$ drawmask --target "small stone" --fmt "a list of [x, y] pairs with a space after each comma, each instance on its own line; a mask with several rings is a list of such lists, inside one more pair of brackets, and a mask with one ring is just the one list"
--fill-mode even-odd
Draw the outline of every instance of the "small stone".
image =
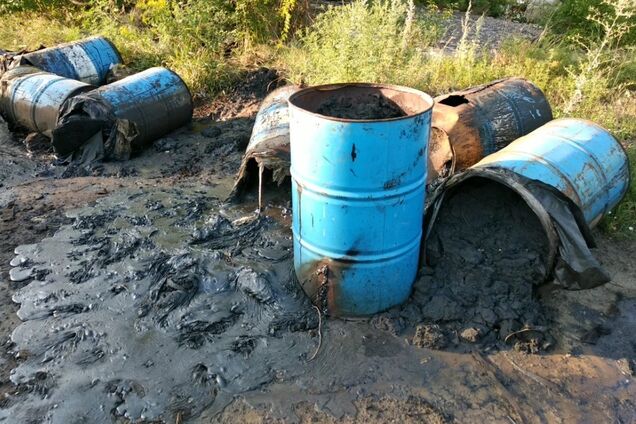
[[464, 341], [471, 343], [475, 343], [478, 342], [481, 336], [481, 332], [478, 328], [471, 327], [464, 329], [460, 334], [460, 338]]
[[621, 358], [616, 361], [618, 369], [624, 374], [630, 376], [636, 376], [636, 361], [625, 358]]
[[413, 345], [420, 348], [426, 348], [438, 350], [447, 346], [447, 340], [443, 332], [439, 326], [435, 324], [423, 324], [417, 326], [415, 334], [412, 340]]

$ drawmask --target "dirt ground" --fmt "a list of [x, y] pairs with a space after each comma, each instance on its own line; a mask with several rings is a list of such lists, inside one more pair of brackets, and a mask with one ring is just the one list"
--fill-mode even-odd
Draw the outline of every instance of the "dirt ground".
[[[305, 377], [280, 375], [241, 393], [225, 393], [224, 402], [213, 402], [196, 415], [179, 412], [163, 415], [159, 422], [330, 423], [334, 422], [361, 423], [408, 422], [596, 423], [601, 422], [636, 423], [636, 414], [636, 241], [613, 240], [601, 233], [596, 233], [598, 248], [593, 251], [613, 278], [610, 283], [592, 290], [573, 292], [546, 287], [538, 295], [554, 344], [539, 354], [526, 354], [502, 343], [486, 344], [465, 342], [470, 335], [446, 334], [448, 342], [441, 346], [412, 343], [415, 328], [399, 331], [371, 320], [334, 320], [325, 318], [320, 327], [306, 330], [315, 344], [320, 330], [320, 347], [314, 361], [306, 361]], [[216, 102], [198, 107], [193, 123], [157, 141], [138, 157], [126, 163], [106, 163], [90, 175], [62, 179], [47, 153], [28, 154], [19, 138], [0, 129], [0, 337], [0, 408], [19, 408], [24, 389], [10, 382], [11, 372], [31, 354], [16, 349], [10, 335], [22, 323], [16, 314], [19, 307], [11, 298], [32, 280], [10, 281], [10, 265], [16, 246], [40, 242], [74, 221], [65, 214], [74, 211], [86, 211], [99, 200], [144, 189], [178, 191], [193, 188], [228, 193], [249, 136], [259, 100], [279, 83], [274, 72], [263, 70], [247, 75], [243, 84]], [[285, 187], [265, 193], [270, 210], [282, 211], [276, 218], [284, 225], [289, 223]], [[248, 196], [242, 209], [255, 209], [255, 199]], [[330, 378], [328, 384], [311, 384], [318, 376]], [[10, 416], [3, 416], [6, 423], [20, 422]], [[116, 419], [126, 423], [126, 416]]]

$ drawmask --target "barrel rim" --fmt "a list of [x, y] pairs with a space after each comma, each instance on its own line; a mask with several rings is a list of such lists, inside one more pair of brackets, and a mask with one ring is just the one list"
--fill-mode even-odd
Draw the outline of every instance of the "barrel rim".
[[[556, 230], [548, 213], [541, 203], [536, 198], [524, 185], [516, 181], [508, 174], [500, 171], [506, 171], [513, 174], [517, 174], [513, 171], [507, 170], [504, 168], [477, 168], [471, 167], [449, 178], [443, 185], [443, 189], [441, 189], [434, 195], [434, 199], [429, 203], [424, 212], [425, 223], [424, 224], [423, 243], [426, 243], [431, 230], [435, 223], [437, 216], [437, 211], [441, 205], [437, 205], [438, 202], [444, 202], [447, 191], [457, 189], [464, 183], [473, 178], [484, 178], [503, 185], [518, 194], [536, 216], [545, 231], [548, 244], [548, 252], [546, 273], [544, 277], [544, 281], [548, 280], [553, 272], [556, 263], [559, 241]], [[421, 263], [424, 259], [424, 248], [422, 248], [421, 259]]]
[[[432, 111], [435, 102], [432, 96], [422, 91], [410, 87], [390, 84], [376, 83], [350, 82], [352, 83], [337, 83], [312, 86], [301, 89], [290, 96], [288, 101], [290, 109], [294, 109], [321, 119], [338, 122], [349, 123], [376, 123], [391, 122], [409, 119], [427, 114]], [[298, 98], [310, 92], [321, 90], [335, 90], [346, 87], [381, 88], [394, 90], [416, 95], [424, 99], [430, 106], [419, 112], [399, 117], [378, 119], [359, 119], [341, 118], [325, 115], [305, 109], [295, 104], [294, 101]]]
[[116, 55], [119, 62], [119, 64], [124, 64], [123, 59], [120, 53], [114, 43], [108, 38], [102, 35], [97, 35], [93, 37], [89, 37], [87, 40], [92, 38], [95, 39], [100, 38], [104, 40], [105, 42], [111, 46]]

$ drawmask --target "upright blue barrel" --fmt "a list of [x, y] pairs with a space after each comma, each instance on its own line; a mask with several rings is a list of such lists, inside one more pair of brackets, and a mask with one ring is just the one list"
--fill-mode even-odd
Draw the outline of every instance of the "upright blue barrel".
[[102, 99], [111, 107], [116, 118], [128, 120], [134, 124], [138, 133], [134, 145], [142, 145], [154, 140], [186, 124], [191, 120], [193, 111], [193, 101], [188, 87], [178, 75], [171, 70], [161, 67], [154, 67], [99, 88], [87, 95]]
[[115, 65], [122, 63], [122, 59], [117, 49], [107, 38], [99, 36], [89, 38], [44, 49], [22, 55], [22, 60], [40, 69], [57, 75], [95, 85], [101, 85], [105, 83], [108, 72]]
[[630, 177], [628, 158], [621, 144], [606, 130], [594, 123], [585, 120], [568, 118], [551, 121], [525, 136], [518, 139], [498, 152], [488, 156], [475, 165], [476, 168], [505, 168], [531, 179], [538, 180], [554, 187], [571, 199], [581, 210], [588, 224], [592, 227], [623, 198], [628, 188]]
[[[324, 311], [335, 316], [359, 316], [372, 314], [401, 303], [408, 298], [417, 272], [421, 237], [427, 166], [427, 155], [433, 100], [427, 94], [405, 87], [375, 84], [336, 84], [303, 89], [290, 97], [290, 126], [294, 256], [295, 272], [306, 294]], [[329, 111], [332, 104], [344, 111], [365, 110], [367, 104], [387, 105], [387, 110], [400, 110], [398, 116], [381, 113], [346, 117]]]

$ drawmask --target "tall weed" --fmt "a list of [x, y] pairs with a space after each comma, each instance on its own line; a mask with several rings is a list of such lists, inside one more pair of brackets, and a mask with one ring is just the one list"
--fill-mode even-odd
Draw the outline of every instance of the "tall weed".
[[411, 85], [415, 85], [417, 71], [426, 65], [423, 49], [432, 44], [441, 34], [440, 28], [432, 17], [428, 19], [415, 14], [413, 1], [383, 0], [372, 2], [357, 0], [347, 5], [329, 7], [323, 14], [319, 15], [311, 26], [297, 34], [297, 38], [283, 53], [284, 61], [288, 66], [289, 78], [297, 82], [316, 84], [334, 82], [373, 81]]

